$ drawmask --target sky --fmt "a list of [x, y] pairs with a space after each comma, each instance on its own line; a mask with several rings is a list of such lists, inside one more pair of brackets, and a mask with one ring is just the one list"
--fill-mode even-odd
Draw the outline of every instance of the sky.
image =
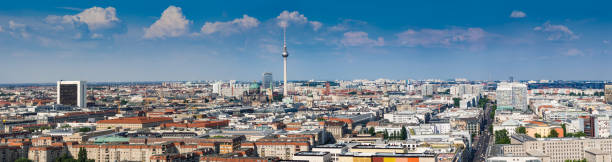
[[219, 1], [173, 0], [169, 1], [67, 0], [21, 0], [0, 2], [0, 83], [29, 83], [52, 82], [60, 80], [115, 81], [201, 80], [261, 80], [263, 72], [272, 72], [276, 80], [282, 79], [282, 30], [286, 26], [287, 32], [289, 80], [310, 80], [395, 79], [441, 79], [464, 78], [472, 80], [503, 80], [511, 76], [520, 80], [612, 80], [612, 1], [360, 1], [320, 1], [316, 0], [300, 1]]

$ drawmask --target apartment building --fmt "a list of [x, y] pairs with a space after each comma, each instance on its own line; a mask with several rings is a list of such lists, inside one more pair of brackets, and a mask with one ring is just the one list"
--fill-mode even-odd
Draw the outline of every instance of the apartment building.
[[275, 157], [279, 158], [283, 160], [292, 160], [294, 155], [298, 152], [303, 151], [310, 151], [310, 146], [309, 142], [286, 142], [282, 141], [276, 142], [259, 142], [259, 141], [254, 143], [257, 150], [258, 155], [261, 157]]
[[124, 118], [106, 120], [102, 120], [97, 122], [97, 127], [96, 127], [98, 130], [107, 129], [123, 128], [124, 129], [139, 129], [143, 128], [156, 127], [161, 125], [165, 123], [169, 123], [173, 122], [173, 119], [168, 117], [128, 117]]
[[27, 158], [35, 162], [54, 162], [56, 158], [60, 157], [61, 155], [65, 153], [65, 149], [63, 147], [59, 146], [34, 146], [29, 149]]
[[502, 145], [501, 147], [503, 155], [522, 156], [529, 156], [542, 157], [543, 162], [562, 162], [569, 159], [579, 159], [590, 158], [591, 160], [586, 161], [594, 161], [594, 159], [608, 159], [612, 153], [612, 139], [604, 138], [540, 138], [536, 139], [523, 134], [516, 134], [511, 136], [511, 144], [507, 145]]
[[100, 161], [104, 162], [109, 161], [132, 161], [151, 162], [151, 156], [161, 154], [174, 153], [178, 153], [177, 149], [173, 143], [166, 143], [162, 144], [151, 144], [147, 145], [135, 144], [82, 144], [68, 145], [68, 150], [73, 157], [78, 157], [78, 153], [80, 148], [85, 148], [87, 151], [87, 155], [88, 159], [94, 159], [98, 162]]

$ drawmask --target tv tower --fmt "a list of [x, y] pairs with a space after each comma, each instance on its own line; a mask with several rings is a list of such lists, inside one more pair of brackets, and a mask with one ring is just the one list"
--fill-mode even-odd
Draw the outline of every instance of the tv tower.
[[289, 55], [288, 51], [287, 53], [286, 36], [286, 27], [284, 27], [283, 30], [283, 53], [282, 53], [284, 64], [284, 76], [283, 93], [283, 97], [288, 97], [287, 88], [287, 58]]

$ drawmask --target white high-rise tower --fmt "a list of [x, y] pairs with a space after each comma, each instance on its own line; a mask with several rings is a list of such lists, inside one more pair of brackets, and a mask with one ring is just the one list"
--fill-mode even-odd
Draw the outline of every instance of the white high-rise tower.
[[284, 64], [284, 78], [283, 91], [283, 95], [284, 97], [288, 97], [287, 88], [287, 58], [289, 55], [288, 51], [287, 53], [286, 38], [286, 28], [287, 27], [283, 28], [283, 53], [282, 53]]
[[61, 80], [57, 82], [57, 104], [60, 104], [69, 106], [86, 107], [86, 81], [61, 81]]

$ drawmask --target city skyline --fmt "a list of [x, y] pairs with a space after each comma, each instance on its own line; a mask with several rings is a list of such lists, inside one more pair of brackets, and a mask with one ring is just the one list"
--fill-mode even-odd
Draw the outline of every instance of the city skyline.
[[282, 75], [282, 28], [287, 27], [287, 42], [291, 49], [290, 80], [341, 80], [386, 78], [397, 80], [466, 78], [470, 80], [505, 80], [512, 75], [518, 80], [611, 80], [612, 73], [607, 62], [612, 58], [609, 50], [612, 33], [606, 29], [612, 27], [612, 15], [605, 14], [610, 8], [610, 2], [575, 2], [557, 1], [553, 4], [543, 1], [492, 2], [482, 1], [437, 3], [421, 2], [393, 2], [379, 3], [357, 2], [313, 2], [309, 3], [270, 1], [265, 3], [247, 2], [232, 6], [232, 2], [163, 1], [147, 2], [146, 6], [140, 5], [142, 1], [121, 2], [111, 1], [91, 2], [73, 1], [51, 2], [10, 1], [0, 6], [0, 67], [7, 69], [0, 72], [0, 83], [50, 83], [59, 80], [115, 81], [192, 80], [259, 80], [263, 72], [270, 72], [277, 76]]

